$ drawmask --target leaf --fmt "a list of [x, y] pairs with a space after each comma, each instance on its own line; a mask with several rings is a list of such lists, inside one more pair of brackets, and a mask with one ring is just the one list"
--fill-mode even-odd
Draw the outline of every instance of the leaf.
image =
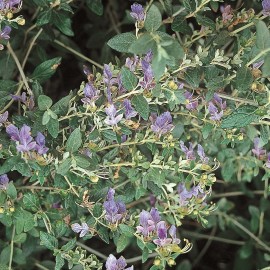
[[213, 30], [215, 30], [216, 29], [216, 25], [214, 21], [209, 18], [208, 17], [197, 14], [196, 17], [198, 24], [201, 25], [206, 26]]
[[269, 77], [270, 75], [270, 53], [266, 55], [263, 66], [262, 67], [262, 73], [263, 77]]
[[7, 188], [7, 195], [13, 200], [17, 198], [17, 191], [13, 183], [14, 182], [9, 182]]
[[244, 91], [250, 88], [253, 81], [253, 77], [251, 72], [249, 68], [244, 66], [237, 71], [235, 81], [235, 88], [240, 91]]
[[100, 0], [87, 0], [86, 3], [87, 6], [91, 11], [100, 16], [103, 14], [103, 8], [102, 1]]
[[26, 233], [21, 233], [17, 235], [15, 235], [14, 240], [15, 243], [24, 243], [26, 241], [27, 235]]
[[48, 131], [53, 138], [57, 138], [59, 130], [59, 123], [57, 119], [50, 118], [49, 123], [48, 121], [47, 127]]
[[74, 32], [72, 31], [71, 24], [71, 20], [66, 12], [54, 12], [53, 15], [53, 24], [64, 34], [68, 36], [74, 36]]
[[68, 243], [61, 247], [61, 251], [62, 250], [66, 252], [72, 249], [76, 246], [76, 238], [73, 238], [73, 239], [68, 242]]
[[116, 247], [117, 249], [117, 253], [120, 253], [121, 252], [127, 247], [129, 243], [129, 239], [126, 235], [122, 234], [122, 236], [121, 234], [117, 241]]
[[192, 35], [192, 30], [188, 24], [186, 18], [186, 16], [182, 14], [180, 14], [175, 17], [171, 26], [172, 30], [175, 31], [188, 35]]
[[38, 98], [38, 106], [40, 110], [44, 111], [50, 108], [53, 102], [51, 98], [45, 95], [40, 95]]
[[248, 125], [252, 122], [255, 121], [258, 117], [255, 113], [256, 107], [255, 107], [247, 105], [241, 107], [236, 110], [231, 114], [225, 118], [223, 120], [221, 124], [221, 128], [226, 128], [230, 129], [235, 128], [239, 128], [244, 127]]
[[39, 211], [41, 208], [39, 198], [38, 196], [32, 193], [25, 193], [23, 197], [23, 201], [25, 208], [33, 211]]
[[140, 95], [134, 96], [131, 101], [135, 109], [145, 121], [146, 120], [149, 118], [150, 108], [149, 110], [149, 105], [147, 101], [143, 95], [142, 94]]
[[192, 0], [183, 0], [183, 4], [187, 11], [191, 13], [191, 12], [195, 11], [196, 7], [196, 2]]
[[125, 53], [129, 52], [129, 49], [132, 44], [136, 41], [136, 37], [133, 33], [129, 32], [125, 33], [123, 33], [115, 36], [112, 38], [107, 42], [108, 46], [115, 50], [119, 52], [125, 52]]
[[56, 259], [55, 270], [61, 270], [65, 263], [64, 259], [62, 258], [60, 252], [58, 255], [57, 253]]
[[195, 88], [199, 87], [200, 79], [201, 75], [200, 73], [200, 69], [198, 68], [194, 68], [196, 69], [188, 69], [185, 73], [184, 77], [188, 84], [189, 84], [193, 87]]
[[105, 227], [100, 227], [98, 230], [98, 234], [103, 241], [108, 244], [109, 244], [109, 236], [108, 229]]
[[79, 127], [72, 132], [67, 141], [66, 145], [66, 149], [67, 151], [72, 153], [77, 151], [80, 147], [82, 143], [82, 137], [81, 132]]
[[150, 49], [154, 52], [157, 50], [157, 45], [155, 41], [152, 36], [148, 33], [144, 33], [146, 34], [142, 34], [138, 39], [133, 42], [129, 48], [128, 52], [140, 55], [147, 53]]
[[45, 81], [51, 77], [55, 72], [58, 66], [60, 65], [62, 57], [57, 57], [52, 59], [51, 59], [44, 62], [37, 66], [34, 71], [30, 77], [34, 80], [35, 79], [39, 81], [41, 83]]
[[125, 235], [129, 237], [132, 237], [134, 235], [135, 231], [133, 228], [127, 225], [123, 224], [119, 224], [119, 226], [121, 230], [121, 232]]
[[131, 90], [132, 90], [137, 86], [138, 82], [138, 78], [126, 67], [122, 67], [121, 70], [121, 77], [124, 88], [130, 91]]
[[38, 25], [36, 26], [41, 26], [49, 23], [50, 21], [51, 23], [53, 12], [52, 14], [52, 9], [46, 9], [46, 10], [39, 13], [36, 24]]
[[69, 107], [69, 103], [73, 95], [72, 91], [71, 91], [68, 96], [66, 96], [61, 99], [54, 104], [51, 108], [51, 109], [55, 114], [59, 115], [59, 114], [63, 115], [67, 113]]
[[41, 231], [40, 234], [40, 245], [42, 245], [51, 250], [53, 250], [57, 248], [58, 248], [58, 240], [53, 236], [45, 232]]
[[262, 51], [269, 48], [270, 46], [270, 35], [269, 30], [266, 24], [262, 21], [258, 21], [258, 22], [256, 25], [256, 47]]
[[69, 170], [71, 165], [71, 160], [72, 159], [68, 158], [64, 160], [59, 166], [57, 170], [57, 173], [63, 176], [65, 176]]
[[153, 32], [155, 31], [161, 26], [162, 22], [162, 18], [161, 14], [159, 10], [155, 5], [151, 5], [151, 6], [148, 11], [146, 15], [146, 18], [144, 24], [145, 29], [149, 32]]
[[142, 255], [142, 263], [146, 262], [148, 258], [149, 254], [149, 252], [148, 248], [145, 247], [143, 250]]

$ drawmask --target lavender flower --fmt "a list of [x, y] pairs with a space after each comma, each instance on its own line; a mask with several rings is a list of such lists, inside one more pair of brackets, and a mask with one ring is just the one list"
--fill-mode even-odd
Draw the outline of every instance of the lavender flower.
[[258, 62], [253, 63], [252, 65], [253, 69], [259, 69], [264, 63], [264, 59]]
[[145, 19], [145, 14], [143, 6], [139, 4], [135, 3], [132, 5], [131, 6], [131, 10], [132, 12], [130, 13], [131, 17], [135, 19], [135, 20], [139, 22], [143, 22]]
[[169, 230], [169, 233], [172, 239], [172, 244], [177, 244], [177, 245], [181, 243], [179, 242], [181, 242], [179, 238], [176, 237], [176, 227], [173, 225], [172, 224]]
[[190, 199], [191, 199], [193, 195], [191, 191], [190, 193], [186, 188], [184, 183], [180, 183], [177, 188], [177, 189], [179, 196], [180, 200], [179, 201], [179, 205], [182, 207], [187, 205], [189, 200]]
[[270, 14], [270, 0], [263, 0], [262, 3], [263, 11], [262, 11], [264, 15], [269, 16]]
[[198, 106], [198, 100], [194, 99], [193, 98], [193, 94], [188, 91], [186, 91], [184, 92], [184, 96], [186, 99], [186, 108], [191, 111], [194, 110], [196, 110]]
[[84, 90], [84, 95], [85, 97], [80, 100], [85, 104], [93, 106], [96, 99], [98, 99], [99, 95], [99, 92], [94, 86], [91, 82], [88, 82], [85, 86], [83, 92]]
[[27, 99], [26, 94], [24, 91], [20, 96], [18, 95], [11, 95], [12, 99], [16, 100], [14, 101], [19, 101], [25, 104], [27, 108], [29, 108], [31, 110], [33, 109], [35, 104], [33, 96], [31, 96], [28, 98]]
[[152, 68], [149, 62], [145, 61], [146, 60], [141, 60], [142, 70], [144, 75], [143, 79], [144, 80], [140, 82], [140, 85], [145, 89], [149, 90], [155, 87], [156, 83], [154, 81], [154, 77]]
[[125, 118], [127, 119], [131, 119], [131, 118], [136, 116], [137, 114], [137, 113], [131, 105], [131, 104], [130, 100], [126, 99], [123, 101], [123, 105], [125, 109]]
[[21, 4], [22, 0], [0, 0], [0, 10], [5, 10], [5, 9], [9, 10], [10, 9], [15, 8], [15, 6], [19, 6]]
[[146, 53], [146, 54], [143, 59], [145, 61], [149, 63], [151, 62], [153, 57], [153, 53], [151, 49]]
[[0, 114], [0, 128], [3, 124], [4, 123], [7, 121], [8, 117], [8, 111], [7, 111], [2, 114]]
[[223, 23], [225, 23], [233, 18], [232, 10], [231, 5], [226, 5], [228, 6], [223, 7], [225, 6], [221, 6], [221, 11], [222, 15]]
[[127, 91], [123, 85], [122, 78], [121, 80], [121, 75], [119, 74], [116, 79], [118, 86], [118, 94], [121, 95]]
[[35, 149], [38, 153], [38, 154], [42, 155], [46, 153], [49, 149], [49, 148], [45, 146], [45, 137], [42, 133], [38, 132], [36, 138], [35, 137], [36, 144]]
[[3, 28], [4, 29], [0, 31], [0, 39], [4, 39], [6, 40], [10, 39], [11, 26], [10, 28], [10, 26], [6, 26]]
[[120, 201], [116, 202], [114, 199], [115, 190], [111, 188], [110, 188], [107, 195], [107, 201], [104, 202], [103, 206], [106, 212], [105, 217], [105, 218], [109, 223], [114, 224], [118, 223], [123, 217], [125, 212], [126, 212], [126, 208], [124, 203]]
[[126, 268], [127, 264], [124, 257], [122, 256], [118, 259], [116, 259], [116, 257], [114, 255], [110, 254], [106, 262], [106, 270], [132, 270], [134, 269], [133, 266]]
[[0, 176], [0, 191], [2, 189], [6, 189], [9, 182], [9, 179], [7, 175], [5, 174], [1, 175]]
[[172, 243], [172, 239], [171, 238], [167, 238], [167, 229], [166, 225], [164, 221], [160, 221], [157, 225], [157, 233], [158, 239], [153, 240], [153, 242], [157, 245], [161, 247], [168, 245]]
[[227, 106], [226, 105], [226, 101], [223, 102], [222, 98], [220, 97], [219, 96], [217, 93], [214, 93], [214, 98], [213, 100], [216, 105], [222, 110], [225, 110]]
[[105, 110], [105, 111], [107, 115], [106, 119], [103, 121], [108, 125], [114, 126], [117, 125], [118, 121], [119, 123], [123, 117], [123, 114], [120, 114], [116, 116], [117, 112], [116, 108], [115, 107], [113, 104], [109, 105]]
[[254, 142], [254, 149], [253, 147], [252, 152], [257, 158], [261, 159], [264, 156], [266, 155], [266, 150], [265, 150], [261, 147], [260, 146], [260, 138], [256, 137], [253, 142]]
[[181, 150], [185, 153], [187, 161], [188, 160], [194, 160], [196, 159], [192, 143], [189, 143], [189, 148], [188, 148], [185, 146], [183, 141], [180, 141], [180, 146]]
[[135, 71], [136, 68], [139, 62], [139, 57], [136, 55], [135, 54], [133, 58], [126, 58], [125, 65], [127, 67], [131, 70], [129, 71]]
[[223, 115], [223, 110], [222, 110], [219, 112], [217, 108], [213, 103], [213, 102], [210, 101], [208, 107], [209, 112], [211, 115], [210, 119], [215, 121], [219, 121]]
[[203, 148], [199, 143], [198, 145], [198, 150], [197, 152], [202, 162], [202, 163], [207, 164], [209, 162], [209, 158], [207, 157], [206, 156]]
[[112, 97], [111, 88], [110, 90], [112, 83], [112, 77], [113, 75], [109, 65], [105, 64], [104, 66], [103, 75], [103, 80], [105, 84], [107, 87], [107, 94], [108, 102], [111, 103], [112, 103]]
[[160, 136], [165, 134], [172, 130], [174, 126], [172, 123], [172, 117], [170, 113], [171, 112], [164, 112], [164, 113], [157, 117], [154, 122], [151, 126], [152, 131], [155, 132], [160, 138]]
[[86, 223], [82, 223], [82, 225], [78, 224], [79, 223], [75, 223], [71, 225], [72, 230], [77, 233], [81, 233], [79, 235], [79, 237], [84, 237], [89, 231], [89, 227]]

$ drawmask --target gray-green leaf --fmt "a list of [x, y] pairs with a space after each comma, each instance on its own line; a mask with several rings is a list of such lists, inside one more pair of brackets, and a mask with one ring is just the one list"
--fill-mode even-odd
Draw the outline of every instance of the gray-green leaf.
[[125, 33], [123, 33], [115, 36], [108, 41], [107, 44], [113, 49], [119, 52], [129, 52], [129, 49], [132, 44], [136, 41], [136, 37], [133, 33], [129, 32]]
[[138, 78], [127, 68], [126, 67], [122, 67], [121, 72], [121, 77], [124, 88], [128, 90], [132, 90], [137, 86], [138, 82]]
[[148, 102], [147, 101], [143, 95], [142, 94], [140, 95], [134, 96], [132, 99], [132, 103], [135, 109], [140, 115], [144, 120], [147, 120], [149, 116], [150, 111]]
[[148, 11], [146, 17], [144, 25], [145, 29], [150, 32], [154, 32], [155, 31], [161, 26], [162, 22], [162, 17], [160, 12], [158, 8], [154, 5], [152, 5]]
[[76, 128], [71, 134], [68, 139], [66, 145], [66, 150], [72, 153], [77, 151], [80, 147], [82, 143], [82, 137], [81, 133], [80, 128]]

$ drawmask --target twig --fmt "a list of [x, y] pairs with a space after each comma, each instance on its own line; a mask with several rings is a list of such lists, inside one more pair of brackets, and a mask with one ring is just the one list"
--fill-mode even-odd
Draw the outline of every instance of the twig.
[[14, 242], [15, 230], [15, 226], [13, 226], [12, 235], [10, 246], [11, 247], [10, 250], [9, 264], [9, 268], [7, 269], [12, 270], [12, 262], [13, 258], [14, 246]]
[[[142, 256], [138, 256], [133, 258], [127, 259], [126, 258], [126, 263], [129, 264], [139, 261], [143, 260], [142, 259]], [[159, 254], [155, 252], [151, 254], [149, 254], [148, 258], [153, 258], [157, 256]]]

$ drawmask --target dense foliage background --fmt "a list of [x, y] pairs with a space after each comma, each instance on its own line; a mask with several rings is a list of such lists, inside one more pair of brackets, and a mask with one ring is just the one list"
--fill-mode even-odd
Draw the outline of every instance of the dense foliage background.
[[[137, 1], [144, 9], [141, 19], [131, 14], [131, 6], [136, 1], [118, 0], [52, 1], [42, 0], [0, 1], [0, 42], [3, 46], [0, 59], [0, 269], [125, 269], [104, 264], [110, 254], [118, 258], [123, 254], [128, 265], [138, 269], [176, 269], [180, 270], [199, 269], [268, 269], [270, 259], [269, 186], [269, 114], [270, 38], [269, 27], [270, 1], [159, 0]], [[148, 212], [155, 207], [160, 212], [158, 223]], [[170, 239], [170, 244], [161, 244], [157, 240]], [[175, 224], [178, 236], [169, 233]], [[139, 226], [148, 231], [145, 236]], [[149, 228], [154, 221], [155, 231]], [[146, 225], [141, 221], [145, 214]]]

